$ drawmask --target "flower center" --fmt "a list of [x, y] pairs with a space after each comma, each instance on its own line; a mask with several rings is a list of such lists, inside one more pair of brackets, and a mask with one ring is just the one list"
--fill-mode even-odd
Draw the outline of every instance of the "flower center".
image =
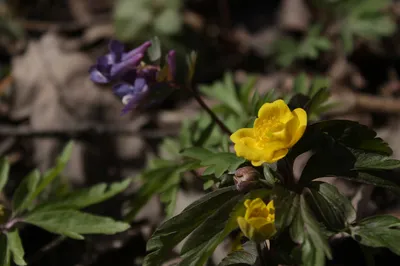
[[258, 144], [262, 145], [275, 139], [274, 133], [281, 131], [284, 129], [284, 124], [280, 122], [278, 118], [275, 116], [270, 116], [272, 117], [262, 119], [258, 118], [254, 126], [256, 136]]

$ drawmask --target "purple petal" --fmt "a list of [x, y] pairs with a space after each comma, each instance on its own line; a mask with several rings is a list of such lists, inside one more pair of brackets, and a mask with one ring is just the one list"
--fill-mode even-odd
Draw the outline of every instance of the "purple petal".
[[145, 95], [138, 94], [134, 94], [136, 95], [131, 95], [133, 96], [130, 100], [124, 107], [121, 112], [122, 115], [125, 114], [130, 111], [138, 107], [141, 101], [144, 96]]
[[121, 98], [127, 95], [128, 94], [132, 94], [135, 90], [134, 86], [130, 85], [132, 84], [122, 83], [120, 83], [113, 86], [113, 90], [114, 94], [115, 94]]
[[124, 50], [124, 45], [120, 42], [116, 40], [111, 40], [109, 44], [109, 49], [111, 53], [112, 54], [113, 54], [115, 58], [115, 62], [121, 61]]
[[176, 72], [176, 52], [174, 50], [170, 50], [167, 56], [167, 63], [169, 67], [169, 78], [168, 76], [169, 81], [171, 81], [175, 78]]
[[125, 60], [134, 56], [137, 54], [144, 54], [151, 45], [151, 42], [149, 41], [147, 41], [137, 48], [134, 49], [127, 53], [123, 55], [122, 59]]
[[128, 70], [122, 74], [121, 73], [120, 80], [127, 83], [134, 84], [135, 81], [137, 77], [137, 72], [135, 69], [130, 69], [132, 70]]
[[110, 54], [103, 55], [105, 56], [100, 56], [97, 60], [97, 64], [100, 65], [110, 65], [116, 63], [116, 59], [114, 54], [108, 53]]
[[101, 72], [95, 67], [92, 67], [90, 70], [90, 78], [93, 82], [101, 84], [105, 84], [110, 82], [110, 80]]
[[144, 93], [146, 93], [148, 89], [147, 82], [145, 78], [137, 78], [135, 81], [134, 86], [137, 92]]
[[120, 63], [116, 64], [113, 65], [110, 72], [111, 77], [115, 77], [115, 76], [124, 74], [125, 73], [131, 69], [135, 68], [140, 62], [144, 56], [143, 54], [138, 54], [133, 57]]

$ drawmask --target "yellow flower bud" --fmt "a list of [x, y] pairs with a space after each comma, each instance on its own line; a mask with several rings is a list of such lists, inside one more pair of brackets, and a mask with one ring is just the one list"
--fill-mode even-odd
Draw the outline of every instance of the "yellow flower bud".
[[277, 100], [272, 103], [265, 103], [260, 109], [258, 113], [258, 118], [255, 120], [253, 128], [242, 128], [233, 133], [230, 138], [235, 144], [234, 148], [236, 152], [237, 156], [246, 158], [255, 166], [261, 166], [264, 162], [273, 163], [286, 156], [290, 148], [294, 146], [303, 135], [307, 125], [307, 113], [301, 108], [296, 109], [291, 112], [289, 108], [283, 100]]
[[261, 242], [272, 237], [276, 233], [275, 220], [275, 210], [273, 201], [270, 201], [267, 206], [260, 198], [257, 198], [253, 200], [245, 200], [244, 204], [246, 208], [246, 212], [244, 217], [238, 217], [237, 220], [239, 226], [244, 235], [248, 238], [256, 242]]

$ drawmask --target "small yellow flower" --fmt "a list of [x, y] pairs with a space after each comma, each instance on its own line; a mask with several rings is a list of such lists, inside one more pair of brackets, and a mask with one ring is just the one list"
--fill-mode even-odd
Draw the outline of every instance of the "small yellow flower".
[[270, 201], [267, 206], [260, 198], [257, 198], [253, 200], [247, 200], [243, 203], [247, 209], [244, 217], [238, 217], [237, 222], [241, 230], [246, 237], [252, 240], [257, 242], [261, 242], [272, 237], [276, 233], [275, 220], [275, 210], [273, 201]]
[[277, 100], [272, 103], [265, 103], [260, 109], [258, 113], [258, 118], [255, 120], [253, 128], [242, 128], [233, 133], [230, 138], [235, 144], [234, 148], [236, 152], [237, 156], [246, 158], [255, 166], [261, 166], [264, 162], [273, 163], [284, 157], [288, 153], [289, 149], [295, 145], [303, 135], [307, 125], [307, 113], [301, 108], [296, 109], [291, 112], [289, 108], [283, 100]]

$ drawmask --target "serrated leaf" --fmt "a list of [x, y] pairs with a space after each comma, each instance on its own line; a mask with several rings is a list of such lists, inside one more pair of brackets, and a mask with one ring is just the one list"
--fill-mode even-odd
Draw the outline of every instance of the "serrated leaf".
[[392, 151], [388, 144], [380, 138], [376, 137], [376, 132], [366, 126], [353, 121], [343, 120], [330, 120], [315, 123], [310, 126], [310, 130], [316, 130], [320, 132], [324, 133], [330, 136], [338, 142], [348, 147], [352, 148], [381, 154], [386, 155], [391, 155]]
[[91, 205], [99, 203], [108, 199], [112, 197], [121, 192], [127, 188], [131, 182], [131, 179], [127, 179], [121, 182], [116, 182], [109, 185], [105, 183], [98, 184], [90, 188], [80, 189], [82, 190], [75, 191], [60, 198], [44, 204], [37, 207], [37, 209], [45, 210], [66, 208], [71, 209], [79, 209], [84, 208]]
[[400, 238], [400, 220], [394, 216], [386, 215], [375, 216], [366, 218], [362, 220], [353, 227], [351, 227], [351, 235], [355, 240], [364, 245], [372, 247], [385, 247], [390, 249], [394, 254], [400, 255], [400, 246], [398, 245], [398, 241]]
[[198, 160], [204, 160], [208, 159], [212, 154], [213, 156], [213, 152], [207, 149], [199, 147], [191, 147], [184, 149], [181, 153], [181, 155], [187, 157], [192, 158]]
[[[160, 265], [168, 255], [171, 249], [182, 241], [186, 237], [205, 220], [221, 206], [220, 202], [224, 202], [239, 194], [235, 187], [231, 186], [226, 188], [219, 189], [207, 194], [187, 207], [178, 215], [168, 220], [159, 226], [150, 239], [147, 244], [147, 251], [151, 252], [145, 258], [143, 265], [146, 266]], [[192, 218], [196, 216], [196, 220]]]
[[300, 207], [298, 212], [296, 216], [290, 229], [290, 233], [293, 240], [297, 243], [301, 245], [302, 257], [303, 266], [304, 265], [308, 266], [321, 265], [321, 266], [325, 265], [325, 256], [331, 259], [332, 257], [331, 251], [328, 242], [324, 237], [321, 232], [320, 227], [318, 223], [315, 219], [305, 199], [304, 195], [300, 195]]
[[356, 213], [350, 201], [338, 191], [336, 187], [327, 183], [319, 182], [315, 181], [311, 183], [309, 197], [306, 198], [308, 203], [311, 208], [315, 210], [314, 212], [319, 219], [322, 220], [324, 224], [328, 229], [333, 230], [340, 231], [346, 228], [348, 224], [354, 221], [356, 217]]
[[219, 263], [218, 266], [239, 266], [253, 265], [255, 264], [258, 256], [257, 252], [256, 245], [254, 242], [250, 241], [244, 244], [242, 249], [232, 252]]
[[209, 175], [214, 174], [217, 178], [221, 176], [226, 171], [233, 171], [237, 169], [241, 164], [245, 162], [245, 159], [237, 157], [234, 153], [226, 152], [214, 153], [206, 149], [197, 147], [193, 147], [184, 150], [181, 154], [186, 157], [192, 158], [200, 161], [200, 166], [206, 166], [209, 168], [205, 170], [204, 175]]
[[73, 210], [62, 210], [36, 210], [24, 217], [24, 222], [40, 227], [50, 232], [63, 235], [75, 239], [83, 239], [82, 234], [113, 234], [127, 230], [130, 226], [129, 224], [116, 221], [111, 218], [99, 216]]
[[10, 167], [8, 160], [6, 158], [2, 158], [0, 161], [0, 192], [2, 192], [8, 180], [9, 173]]
[[30, 207], [31, 204], [40, 179], [40, 174], [38, 170], [34, 170], [23, 179], [20, 184], [17, 188], [13, 196], [13, 203], [12, 201], [14, 215], [15, 214], [17, 214], [21, 212]]
[[209, 86], [200, 86], [200, 90], [209, 97], [216, 99], [231, 109], [239, 117], [245, 114], [244, 106], [243, 107], [236, 91], [236, 88], [234, 84], [232, 73], [228, 72], [225, 74], [223, 83], [218, 81]]
[[400, 168], [400, 161], [398, 160], [393, 159], [389, 157], [378, 154], [368, 153], [363, 152], [355, 150], [353, 150], [353, 154], [355, 155], [356, 159], [356, 161], [354, 167], [355, 170], [372, 170], [376, 169], [389, 170]]
[[11, 252], [14, 263], [20, 266], [27, 265], [27, 264], [24, 259], [24, 249], [22, 245], [22, 242], [20, 238], [18, 230], [16, 230], [16, 229], [12, 231], [7, 233], [7, 239], [9, 248]]
[[[212, 172], [218, 179], [224, 172], [228, 171], [232, 171], [236, 170], [239, 166], [245, 162], [245, 159], [237, 157], [236, 155], [232, 153], [223, 152], [214, 154], [207, 159], [200, 162], [202, 163], [199, 163], [203, 166], [210, 166], [214, 167]], [[207, 173], [210, 174], [212, 173]]]

